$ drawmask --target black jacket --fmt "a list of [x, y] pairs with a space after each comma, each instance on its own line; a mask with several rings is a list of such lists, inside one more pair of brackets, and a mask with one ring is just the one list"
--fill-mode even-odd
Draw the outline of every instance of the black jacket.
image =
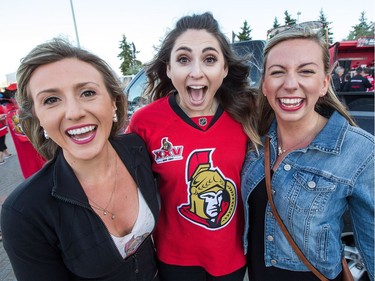
[[340, 78], [340, 77], [337, 73], [333, 73], [331, 76], [332, 81], [335, 92], [340, 92], [344, 89], [343, 88], [344, 82], [343, 84], [344, 77]]
[[366, 78], [359, 74], [358, 74], [349, 79], [350, 80], [346, 83], [344, 91], [366, 91], [367, 89], [372, 87], [372, 85], [367, 78]]
[[[1, 220], [4, 247], [8, 255], [18, 281], [27, 280], [47, 281], [94, 280], [139, 280], [146, 281], [155, 280], [156, 266], [154, 247], [150, 236], [133, 255], [123, 259], [116, 247], [106, 227], [102, 221], [89, 205], [88, 199], [75, 175], [61, 153], [55, 159], [49, 162], [38, 172], [16, 188], [2, 205]], [[134, 134], [129, 134], [110, 139], [111, 143], [137, 184], [154, 216], [156, 222], [159, 212], [156, 187], [147, 150], [142, 140]]]

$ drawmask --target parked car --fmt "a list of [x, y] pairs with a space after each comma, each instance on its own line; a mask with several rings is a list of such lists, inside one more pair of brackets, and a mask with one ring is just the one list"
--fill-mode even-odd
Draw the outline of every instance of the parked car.
[[246, 58], [246, 63], [250, 69], [250, 73], [249, 80], [251, 88], [257, 88], [259, 85], [262, 73], [263, 63], [263, 50], [267, 41], [261, 40], [250, 40], [246, 41], [235, 42], [231, 45], [234, 52], [240, 56]]
[[145, 99], [142, 96], [143, 93], [147, 85], [147, 78], [144, 69], [142, 68], [129, 83], [125, 89], [125, 95], [127, 96], [128, 104], [128, 109], [127, 113], [128, 117], [128, 121], [129, 121], [133, 113], [139, 108], [147, 103]]
[[[374, 110], [374, 92], [357, 92], [353, 93], [347, 92], [340, 92], [336, 95], [348, 109], [351, 115], [360, 127], [374, 135], [374, 121], [375, 117]], [[236, 42], [232, 44], [233, 49], [239, 56], [245, 56], [246, 62], [251, 70], [249, 80], [251, 87], [258, 88], [261, 77], [263, 64], [263, 49], [266, 42], [262, 40], [251, 40], [247, 41]], [[347, 262], [355, 281], [368, 281], [369, 279], [360, 254], [354, 243], [354, 238], [350, 219], [347, 213], [344, 217], [344, 229], [342, 235], [342, 240], [345, 245], [344, 251]], [[125, 93], [128, 98], [128, 118], [130, 119], [132, 114], [141, 106], [145, 104], [145, 100], [142, 99], [142, 94], [147, 85], [147, 77], [143, 68], [132, 80], [126, 88]]]

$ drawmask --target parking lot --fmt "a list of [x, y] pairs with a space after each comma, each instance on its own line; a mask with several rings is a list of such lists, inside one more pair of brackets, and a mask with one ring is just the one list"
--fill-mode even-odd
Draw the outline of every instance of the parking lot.
[[[6, 136], [6, 143], [8, 147], [8, 151], [14, 155], [7, 159], [5, 164], [0, 165], [0, 207], [5, 199], [23, 180], [22, 172], [21, 172], [18, 160], [14, 146], [11, 136], [8, 133]], [[0, 280], [5, 281], [12, 281], [16, 280], [8, 258], [3, 247], [2, 241], [0, 243]], [[1, 214], [1, 207], [0, 212]]]

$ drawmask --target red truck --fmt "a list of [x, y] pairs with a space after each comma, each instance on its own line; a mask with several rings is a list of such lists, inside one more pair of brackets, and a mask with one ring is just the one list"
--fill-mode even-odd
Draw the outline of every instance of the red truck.
[[347, 73], [354, 70], [360, 66], [369, 68], [373, 70], [374, 68], [374, 53], [375, 39], [370, 37], [362, 37], [355, 41], [345, 41], [337, 42], [330, 46], [331, 64], [334, 68], [337, 65], [343, 66], [345, 68], [345, 72]]

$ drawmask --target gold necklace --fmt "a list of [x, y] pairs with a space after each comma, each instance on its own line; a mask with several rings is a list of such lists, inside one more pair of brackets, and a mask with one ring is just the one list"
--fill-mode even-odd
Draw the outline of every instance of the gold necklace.
[[111, 214], [111, 218], [113, 221], [116, 217], [115, 213], [112, 212], [108, 210], [108, 208], [113, 198], [117, 184], [117, 154], [115, 157], [115, 183], [109, 200], [105, 208], [103, 208], [91, 199], [88, 200], [91, 201], [92, 204], [90, 204], [91, 207], [103, 212], [103, 214], [105, 217], [108, 213]]
[[320, 117], [319, 113], [317, 119], [317, 120], [314, 128], [311, 134], [309, 134], [306, 136], [300, 141], [291, 147], [287, 148], [288, 149], [283, 149], [282, 146], [281, 138], [279, 138], [279, 143], [277, 155], [279, 156], [291, 150], [299, 145], [312, 136], [317, 132]]

